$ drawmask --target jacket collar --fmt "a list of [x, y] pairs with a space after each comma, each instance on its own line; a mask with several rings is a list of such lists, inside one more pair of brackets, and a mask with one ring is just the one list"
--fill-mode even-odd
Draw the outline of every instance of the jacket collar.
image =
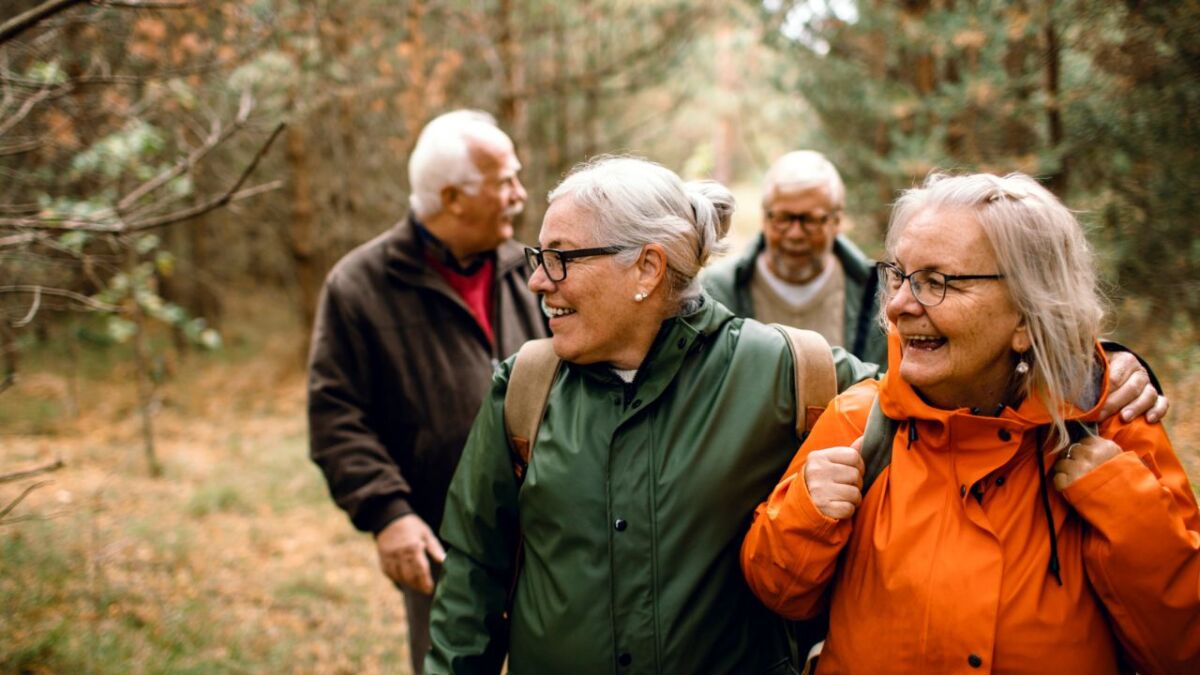
[[[414, 215], [410, 213], [391, 229], [386, 252], [388, 268], [394, 274], [408, 284], [438, 288], [452, 292], [445, 280], [425, 262], [427, 242], [418, 232], [418, 225]], [[503, 277], [524, 263], [524, 255], [522, 246], [510, 240], [501, 244], [496, 251], [496, 278]]]
[[[856, 245], [840, 233], [835, 239], [832, 252], [847, 276], [854, 280], [858, 285], [864, 284], [873, 273], [874, 262], [868, 258]], [[735, 278], [738, 286], [748, 285], [751, 277], [755, 273], [757, 257], [765, 250], [765, 235], [759, 232], [737, 261], [735, 268]]]
[[[705, 340], [717, 332], [727, 322], [736, 316], [729, 310], [703, 292], [700, 306], [686, 315], [680, 315], [664, 320], [633, 382], [627, 386], [627, 392], [636, 392], [636, 397], [646, 404], [659, 396], [670, 385], [687, 356], [704, 348]], [[570, 368], [578, 370], [587, 376], [611, 384], [625, 384], [610, 371], [609, 364], [591, 364], [584, 366], [570, 364]]]

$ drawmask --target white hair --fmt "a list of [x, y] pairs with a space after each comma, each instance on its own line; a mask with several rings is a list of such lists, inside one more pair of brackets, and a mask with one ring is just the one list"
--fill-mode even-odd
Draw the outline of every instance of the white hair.
[[765, 209], [777, 192], [789, 192], [820, 188], [824, 188], [834, 208], [840, 210], [845, 207], [845, 188], [842, 178], [834, 165], [821, 153], [809, 150], [790, 152], [779, 158], [769, 169], [764, 179], [762, 199]]
[[736, 202], [731, 192], [716, 181], [683, 181], [672, 171], [654, 162], [632, 157], [601, 156], [579, 165], [549, 194], [549, 203], [565, 197], [592, 216], [590, 225], [597, 241], [602, 245], [627, 248], [615, 257], [620, 264], [632, 265], [643, 246], [650, 243], [660, 244], [666, 251], [670, 298], [683, 303], [700, 295], [700, 285], [697, 276], [712, 254], [725, 251], [723, 240], [728, 231]]
[[[923, 211], [967, 210], [977, 218], [995, 253], [998, 269], [1013, 301], [1025, 323], [1032, 346], [1027, 356], [1031, 369], [1020, 385], [1022, 395], [1039, 394], [1050, 413], [1057, 432], [1059, 449], [1067, 444], [1064, 403], [1083, 400], [1093, 382], [1094, 349], [1104, 316], [1104, 300], [1097, 283], [1091, 249], [1079, 222], [1060, 200], [1026, 174], [1013, 173], [1003, 177], [987, 174], [956, 176], [931, 174], [922, 186], [905, 191], [894, 206], [886, 242], [887, 254], [894, 259], [896, 247], [907, 226]], [[1014, 367], [1020, 355], [1012, 354]]]
[[409, 204], [416, 216], [422, 220], [438, 214], [442, 209], [441, 190], [448, 186], [459, 187], [469, 194], [477, 194], [483, 177], [470, 156], [471, 141], [477, 139], [501, 139], [511, 145], [510, 139], [496, 126], [495, 118], [483, 111], [462, 109], [446, 113], [431, 120], [422, 130], [409, 158], [408, 171], [410, 186]]

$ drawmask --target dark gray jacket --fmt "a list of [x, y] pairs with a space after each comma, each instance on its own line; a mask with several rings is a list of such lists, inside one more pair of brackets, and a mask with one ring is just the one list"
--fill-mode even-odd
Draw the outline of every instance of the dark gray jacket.
[[312, 337], [309, 369], [308, 406], [311, 457], [323, 470], [333, 497], [359, 530], [377, 532], [400, 516], [415, 512], [437, 532], [446, 494], [470, 427], [489, 388], [494, 367], [529, 339], [548, 335], [536, 297], [528, 291], [521, 245], [505, 242], [496, 252], [492, 323], [497, 343], [492, 346], [465, 303], [436, 270], [426, 265], [423, 244], [410, 218], [346, 255], [330, 272], [323, 287]]
[[[843, 347], [861, 360], [879, 365], [884, 370], [887, 366], [887, 337], [878, 324], [877, 274], [873, 261], [868, 258], [849, 240], [839, 235], [834, 242], [833, 253], [845, 272], [844, 327], [845, 343]], [[761, 233], [741, 256], [722, 259], [701, 274], [701, 282], [713, 298], [730, 308], [737, 315], [756, 319], [750, 286], [757, 258], [765, 247], [765, 239]]]

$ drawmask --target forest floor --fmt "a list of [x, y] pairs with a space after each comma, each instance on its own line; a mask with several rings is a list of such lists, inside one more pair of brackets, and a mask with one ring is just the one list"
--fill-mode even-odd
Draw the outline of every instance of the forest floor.
[[[72, 358], [54, 341], [27, 349], [19, 385], [0, 396], [0, 474], [62, 458], [65, 468], [32, 479], [0, 484], [0, 510], [24, 490], [43, 481], [0, 522], [0, 673], [409, 673], [402, 599], [378, 570], [371, 538], [354, 532], [343, 514], [333, 506], [317, 468], [307, 459], [301, 329], [276, 302], [260, 300], [230, 310], [224, 351], [167, 360], [154, 424], [163, 477], [149, 478], [142, 447], [132, 367], [117, 348], [90, 347]], [[1200, 369], [1189, 359], [1176, 359], [1166, 384], [1174, 402], [1168, 427], [1195, 484], [1200, 481]]]
[[[0, 527], [0, 673], [410, 673], [402, 597], [378, 570], [371, 537], [357, 533], [330, 499], [318, 469], [308, 459], [299, 327], [273, 317], [269, 302], [254, 308], [258, 334], [235, 335], [223, 354], [192, 354], [171, 366], [154, 421], [162, 478], [150, 478], [144, 456], [130, 363], [103, 363], [108, 357], [96, 349], [74, 385], [57, 350], [30, 350], [20, 384], [0, 397], [0, 473], [62, 458], [65, 468], [33, 479], [0, 485], [0, 509], [35, 482], [46, 481], [16, 507]], [[276, 330], [262, 336], [263, 315]], [[69, 405], [73, 385], [78, 404]]]

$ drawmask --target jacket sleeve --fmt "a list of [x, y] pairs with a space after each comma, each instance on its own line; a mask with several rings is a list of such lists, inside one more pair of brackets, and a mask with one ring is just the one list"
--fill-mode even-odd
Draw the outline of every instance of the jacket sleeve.
[[[803, 477], [803, 468], [809, 453], [818, 449], [849, 445], [864, 433], [865, 415], [846, 413], [846, 402], [867, 397], [868, 407], [877, 385], [871, 381], [836, 398], [819, 420], [767, 500], [756, 508], [749, 531], [742, 544], [741, 561], [744, 574], [752, 591], [770, 609], [788, 619], [808, 619], [824, 608], [827, 600], [826, 588], [836, 572], [840, 552], [852, 534], [853, 519], [836, 520], [823, 515], [812, 502]], [[849, 406], [860, 412], [862, 405]]]
[[503, 419], [503, 407], [511, 358], [494, 377], [492, 390], [475, 421], [449, 490], [440, 537], [446, 542], [446, 557], [431, 609], [431, 651], [425, 663], [425, 673], [432, 674], [498, 673], [508, 651], [508, 626], [504, 614], [513, 577], [514, 563], [519, 538], [518, 485], [514, 477]]
[[1194, 493], [1161, 425], [1150, 425], [1140, 418], [1124, 424], [1113, 418], [1101, 430], [1125, 451], [1076, 480], [1063, 495], [1091, 526], [1085, 539], [1084, 560], [1089, 578], [1113, 620], [1118, 637], [1141, 673], [1200, 673], [1200, 519]]
[[363, 320], [347, 310], [335, 276], [331, 276], [324, 287], [319, 301], [310, 350], [307, 412], [310, 436], [310, 456], [323, 472], [334, 500], [346, 512], [357, 529], [377, 533], [395, 519], [412, 512], [406, 498], [411, 489], [376, 432], [369, 406], [372, 371], [369, 351], [358, 323]]

